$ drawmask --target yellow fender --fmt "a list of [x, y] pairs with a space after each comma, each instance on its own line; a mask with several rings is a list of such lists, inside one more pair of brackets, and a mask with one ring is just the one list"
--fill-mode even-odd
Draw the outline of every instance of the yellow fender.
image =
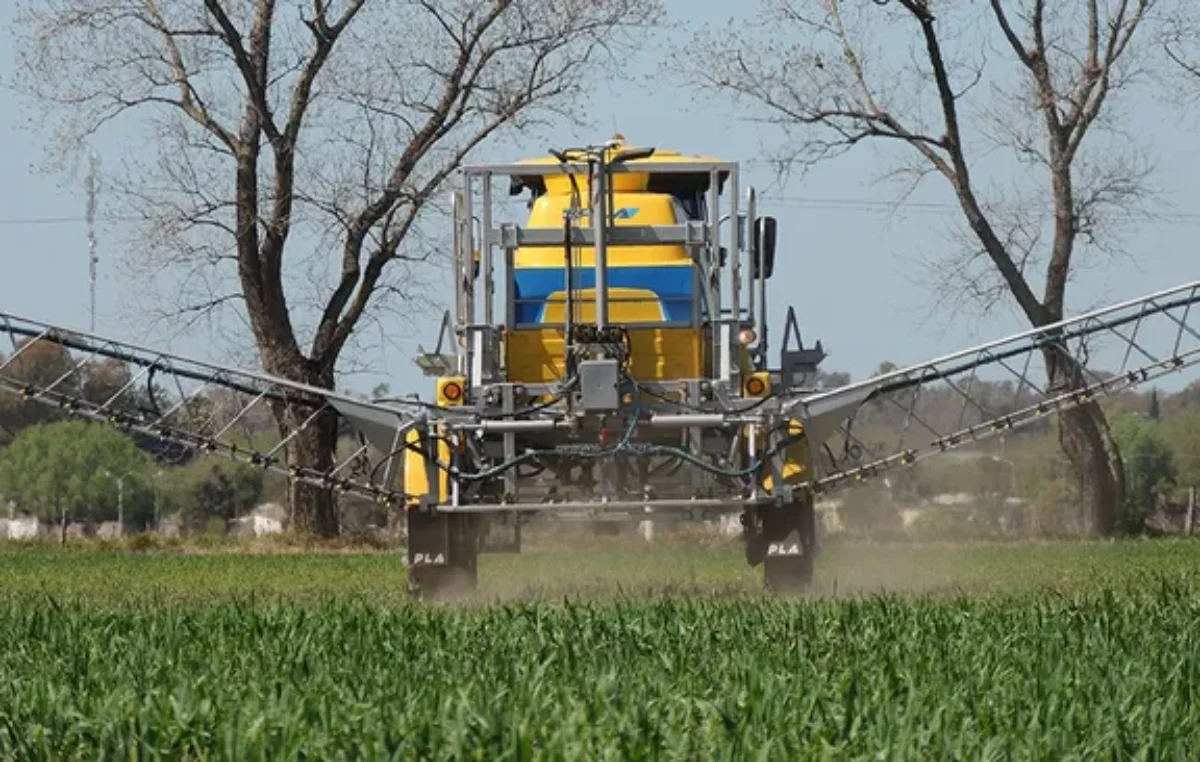
[[[808, 479], [810, 468], [810, 450], [808, 440], [804, 436], [804, 428], [802, 423], [795, 419], [789, 419], [787, 433], [788, 438], [801, 437], [785, 447], [783, 452], [784, 458], [784, 463], [782, 471], [782, 480], [789, 485], [794, 485], [802, 483]], [[761, 483], [763, 489], [770, 492], [773, 486], [773, 478], [768, 472], [763, 477]]]
[[[405, 434], [405, 442], [411, 446], [404, 451], [404, 490], [407, 495], [418, 496], [433, 492], [427, 473], [427, 457], [420, 451], [421, 435], [419, 431], [411, 430]], [[436, 388], [436, 404], [441, 407], [462, 406], [465, 401], [466, 378], [460, 376], [438, 377]], [[442, 463], [449, 463], [451, 459], [450, 447], [445, 438], [445, 425], [438, 425], [433, 432], [439, 438], [435, 450], [437, 459]], [[445, 503], [449, 497], [449, 475], [444, 469], [438, 468], [436, 494], [438, 503]], [[418, 499], [410, 498], [410, 506], [417, 503]]]

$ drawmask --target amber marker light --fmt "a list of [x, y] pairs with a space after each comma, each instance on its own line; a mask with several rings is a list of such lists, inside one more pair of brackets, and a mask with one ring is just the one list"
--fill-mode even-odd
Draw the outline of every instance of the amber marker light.
[[464, 392], [462, 385], [456, 381], [449, 381], [442, 386], [441, 395], [447, 402], [452, 403], [458, 402], [462, 399]]

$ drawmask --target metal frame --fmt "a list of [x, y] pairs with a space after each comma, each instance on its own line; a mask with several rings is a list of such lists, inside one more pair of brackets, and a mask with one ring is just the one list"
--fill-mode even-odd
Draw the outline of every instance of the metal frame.
[[[596, 327], [602, 330], [608, 323], [608, 306], [614, 299], [608, 292], [608, 246], [682, 245], [692, 254], [694, 285], [691, 296], [691, 320], [628, 324], [624, 328], [710, 327], [710, 364], [703, 376], [642, 385], [651, 395], [686, 390], [679, 403], [643, 402], [655, 418], [678, 407], [731, 412], [729, 401], [742, 397], [735, 342], [766, 315], [765, 287], [758, 285], [761, 318], [740, 305], [744, 286], [753, 295], [756, 284], [743, 267], [742, 256], [749, 256], [754, 218], [739, 213], [739, 165], [735, 162], [707, 161], [658, 162], [638, 165], [609, 162], [608, 151], [617, 147], [613, 143], [589, 147], [590, 162], [568, 161], [555, 164], [488, 164], [463, 167], [454, 197], [455, 231], [456, 334], [461, 337], [456, 350], [474, 399], [503, 401], [502, 414], [510, 413], [515, 388], [549, 395], [559, 392], [553, 385], [520, 385], [505, 383], [507, 354], [500, 349], [503, 337], [524, 329], [558, 328], [566, 333], [572, 328], [572, 288], [567, 288], [563, 323], [517, 324], [517, 300], [513, 286], [515, 251], [522, 247], [564, 247], [564, 230], [533, 228], [496, 220], [492, 182], [563, 175], [568, 172], [590, 176], [590, 227], [570, 225], [570, 246], [591, 246], [595, 251]], [[608, 217], [609, 173], [645, 172], [708, 176], [705, 218], [668, 225], [613, 225]], [[516, 432], [551, 432], [571, 429], [564, 421], [486, 421], [468, 426], [478, 434], [503, 432], [505, 458], [514, 458]], [[687, 428], [687, 448], [695, 458], [704, 457], [714, 428], [724, 438], [727, 425], [695, 422]], [[502, 324], [494, 299], [498, 281], [506, 284]], [[518, 500], [519, 482], [510, 474], [505, 475], [505, 493]], [[695, 472], [690, 480], [694, 494], [704, 490], [705, 473]], [[757, 354], [766, 355], [765, 331], [758, 334]], [[729, 215], [721, 217], [721, 196], [729, 198]], [[503, 272], [496, 274], [497, 246], [502, 250]], [[747, 191], [747, 209], [753, 213], [755, 192]], [[482, 306], [474, 298], [480, 281], [483, 289]], [[720, 261], [722, 247], [730, 254], [727, 262]], [[722, 279], [728, 278], [728, 305]], [[724, 221], [731, 223], [723, 236], [721, 228]], [[479, 252], [478, 274], [475, 265], [476, 246]], [[479, 233], [474, 232], [473, 220], [479, 220]], [[601, 470], [602, 493], [607, 482]]]
[[[737, 162], [680, 162], [636, 166], [602, 163], [595, 177], [606, 178], [606, 172], [616, 173], [652, 171], [656, 174], [709, 174], [707, 219], [668, 225], [612, 226], [599, 224], [606, 219], [607, 182], [602, 178], [593, 189], [591, 209], [592, 228], [572, 227], [571, 243], [596, 249], [595, 271], [597, 324], [603, 328], [607, 320], [607, 246], [681, 245], [691, 250], [695, 271], [690, 328], [698, 328], [705, 319], [712, 327], [713, 365], [706, 377], [692, 381], [719, 381], [732, 389], [737, 376], [731, 349], [722, 343], [736, 341], [742, 329], [755, 329], [756, 315], [743, 313], [740, 302], [745, 272], [741, 262], [751, 236], [742, 234], [754, 221], [739, 214], [739, 166]], [[561, 164], [486, 164], [465, 166], [460, 173], [460, 187], [454, 191], [455, 230], [456, 336], [467, 337], [463, 348], [459, 343], [460, 361], [472, 390], [504, 378], [503, 355], [497, 351], [500, 333], [534, 327], [515, 321], [517, 301], [513, 295], [514, 257], [517, 248], [563, 246], [563, 232], [558, 229], [530, 228], [510, 223], [495, 224], [492, 184], [495, 179], [559, 176], [569, 171], [586, 175], [587, 163], [568, 162]], [[494, 302], [497, 280], [494, 248], [502, 249], [504, 268], [500, 278], [510, 286], [505, 291], [504, 320], [500, 322]], [[720, 196], [729, 197], [731, 232], [721, 236]], [[721, 277], [729, 271], [731, 304], [723, 305]], [[476, 281], [481, 281], [484, 295], [481, 315], [474, 298]], [[478, 243], [471, 222], [475, 218], [477, 197], [481, 231]], [[722, 268], [718, 252], [727, 243], [731, 260]], [[480, 244], [480, 272], [474, 276], [475, 244]], [[763, 330], [756, 351], [765, 356], [767, 349]], [[677, 322], [652, 323], [657, 327], [684, 327]], [[537, 327], [565, 328], [564, 324], [538, 323]], [[492, 348], [486, 356], [478, 356], [484, 346]], [[755, 191], [747, 191], [751, 210]], [[765, 299], [765, 288], [759, 286], [761, 304]], [[760, 319], [765, 320], [765, 304]]]

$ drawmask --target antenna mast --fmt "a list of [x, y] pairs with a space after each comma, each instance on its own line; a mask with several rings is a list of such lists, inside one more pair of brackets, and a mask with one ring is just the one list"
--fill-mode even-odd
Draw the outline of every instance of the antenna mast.
[[94, 151], [90, 154], [89, 169], [87, 181], [87, 202], [86, 217], [89, 259], [90, 313], [90, 331], [94, 333], [96, 326], [96, 287], [98, 258], [96, 252], [96, 239], [94, 221], [96, 205], [96, 179], [97, 157]]

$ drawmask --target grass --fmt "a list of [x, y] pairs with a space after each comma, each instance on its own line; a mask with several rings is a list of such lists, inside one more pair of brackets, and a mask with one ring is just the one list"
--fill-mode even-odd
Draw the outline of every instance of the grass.
[[869, 758], [874, 759], [1188, 759], [1200, 745], [1200, 723], [1195, 710], [1200, 670], [1200, 543], [1182, 541], [1006, 545], [830, 546], [820, 560], [821, 588], [805, 602], [770, 601], [761, 596], [758, 577], [731, 548], [671, 548], [655, 553], [615, 543], [587, 551], [485, 557], [479, 601], [469, 606], [413, 606], [403, 601], [403, 569], [393, 554], [137, 554], [9, 546], [0, 556], [0, 756], [28, 759], [174, 758], [625, 759]]
[[[260, 602], [313, 603], [357, 597], [379, 604], [405, 604], [403, 565], [398, 551], [353, 550], [339, 545], [325, 549], [248, 541], [238, 545], [228, 541], [215, 547], [171, 546], [155, 552], [113, 552], [114, 545], [99, 543], [48, 544], [0, 543], [0, 598], [29, 591], [104, 605], [142, 601], [204, 603], [253, 599]], [[1162, 576], [1177, 578], [1200, 573], [1200, 538], [1095, 542], [896, 544], [832, 543], [818, 557], [813, 598], [841, 598], [882, 593], [922, 594], [939, 596], [1012, 594], [1047, 589], [1065, 593], [1126, 585], [1145, 586]], [[475, 602], [581, 599], [600, 601], [668, 595], [729, 599], [761, 597], [761, 569], [747, 566], [737, 543], [716, 543], [706, 546], [665, 543], [653, 546], [621, 539], [595, 538], [583, 548], [543, 550], [524, 554], [489, 554], [481, 557], [480, 589]]]

